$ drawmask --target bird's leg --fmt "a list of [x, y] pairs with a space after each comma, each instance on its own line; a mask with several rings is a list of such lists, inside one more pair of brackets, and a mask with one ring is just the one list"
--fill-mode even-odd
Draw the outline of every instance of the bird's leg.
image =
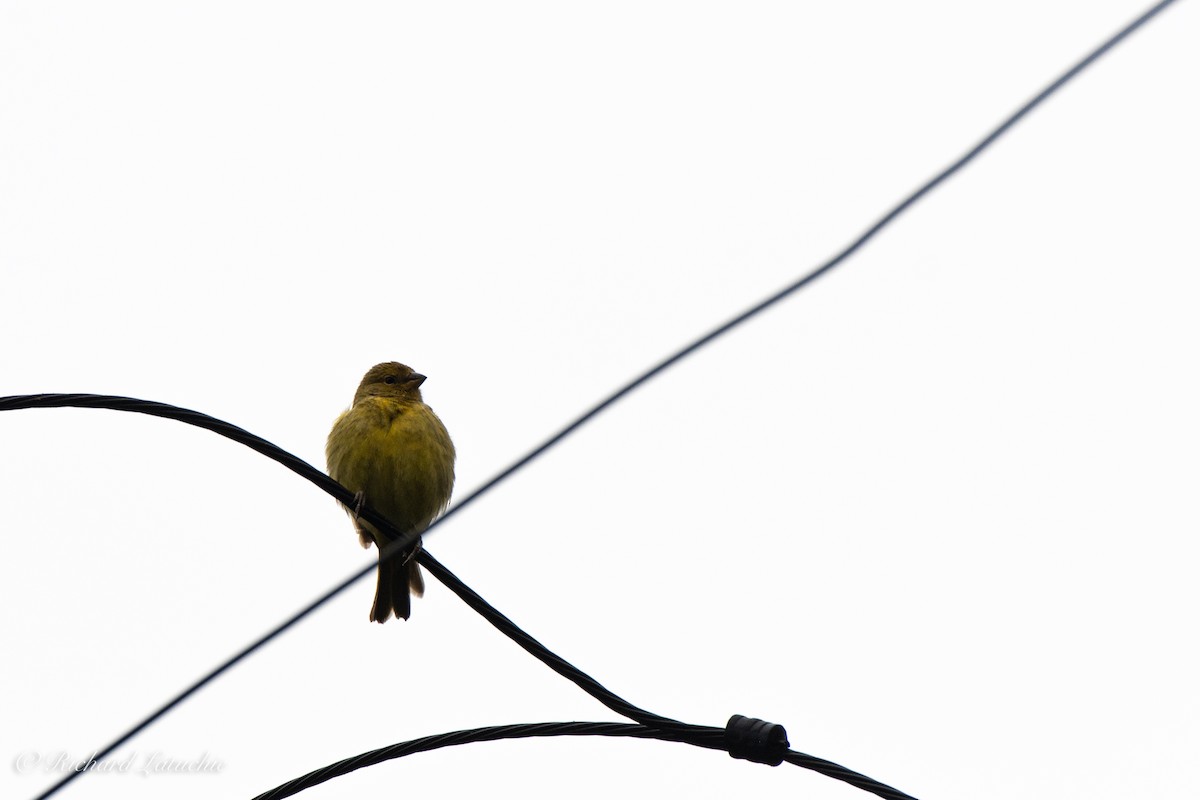
[[357, 522], [365, 502], [365, 493], [360, 490], [354, 494], [354, 503], [351, 511], [353, 520]]
[[366, 529], [360, 521], [360, 517], [361, 511], [365, 503], [365, 493], [360, 490], [354, 494], [353, 505], [347, 509], [351, 516], [356, 531], [359, 537], [361, 546], [365, 549], [369, 549], [375, 542], [373, 535]]

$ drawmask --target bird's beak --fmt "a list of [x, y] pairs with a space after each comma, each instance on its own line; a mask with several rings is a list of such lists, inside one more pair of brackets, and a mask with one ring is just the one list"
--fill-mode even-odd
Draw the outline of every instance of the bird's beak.
[[426, 379], [425, 375], [417, 373], [413, 373], [408, 379], [407, 383], [408, 382], [412, 383], [416, 387], [421, 386]]

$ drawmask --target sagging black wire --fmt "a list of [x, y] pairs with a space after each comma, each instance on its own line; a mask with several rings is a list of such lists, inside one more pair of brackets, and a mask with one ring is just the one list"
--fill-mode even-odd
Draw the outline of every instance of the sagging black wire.
[[[460, 501], [443, 516], [444, 520], [504, 480], [623, 397], [685, 357], [831, 271], [932, 190], [958, 172], [1055, 92], [1177, 0], [1161, 0], [1082, 58], [1004, 120], [973, 147], [895, 206], [839, 253], [813, 271], [707, 333], [633, 379]], [[141, 412], [192, 423], [242, 442], [268, 456], [270, 449], [286, 456], [278, 461], [313, 481], [345, 504], [349, 492], [302, 461], [246, 431], [197, 412], [151, 403], [154, 409]], [[96, 755], [97, 762], [189, 696], [376, 568], [375, 564], [360, 570], [205, 676]], [[0, 410], [40, 406], [23, 402], [31, 399], [74, 397], [84, 402], [90, 399], [120, 401], [131, 405], [145, 402], [129, 398], [89, 395], [36, 395], [0, 398]], [[394, 539], [398, 533], [382, 517], [364, 506], [360, 515]], [[37, 798], [48, 798], [83, 773], [73, 771]], [[411, 535], [391, 549], [393, 555], [403, 551], [419, 537]], [[116, 410], [142, 410], [123, 406]], [[194, 420], [178, 415], [194, 415]], [[48, 403], [40, 407], [65, 404]]]
[[723, 737], [723, 729], [692, 725], [653, 714], [632, 704], [608, 690], [588, 675], [547, 648], [490, 605], [425, 550], [419, 557], [421, 565], [467, 604], [501, 632], [554, 671], [571, 681], [608, 708], [623, 716], [673, 736], [677, 739], [704, 746], [711, 736]]
[[[354, 496], [339, 483], [302, 460], [271, 443], [241, 428], [197, 411], [128, 397], [82, 394], [43, 394], [0, 398], [0, 411], [33, 408], [64, 407], [97, 408], [135, 412], [176, 420], [212, 431], [245, 445], [288, 467], [345, 503], [354, 503]], [[416, 558], [426, 569], [503, 633], [556, 672], [570, 680], [612, 710], [638, 722], [681, 737], [692, 737], [700, 728], [645, 711], [609, 691], [589, 676], [552, 652], [485, 601], [423, 548]], [[363, 576], [377, 569], [373, 564], [362, 569], [217, 668], [132, 730], [97, 753], [93, 758], [98, 762], [172, 707]], [[364, 506], [359, 514], [403, 542], [398, 533], [386, 519]]]
[[563, 736], [597, 736], [651, 738], [665, 738], [651, 728], [635, 724], [592, 722], [518, 724], [472, 729], [430, 736], [395, 744], [339, 761], [295, 779], [257, 796], [252, 800], [282, 800], [319, 784], [362, 768], [379, 764], [389, 760], [446, 747], [478, 742], [520, 738]]
[[[339, 761], [295, 779], [256, 796], [253, 800], [282, 800], [327, 781], [365, 767], [374, 766], [389, 760], [446, 747], [478, 742], [522, 738], [566, 736], [594, 736], [648, 738], [670, 741], [679, 741], [647, 726], [605, 722], [559, 722], [494, 726], [434, 735], [395, 744]], [[790, 763], [817, 771], [864, 789], [888, 800], [916, 800], [911, 796], [833, 763], [801, 753], [789, 752], [784, 759]], [[712, 749], [725, 749], [719, 744], [701, 744]]]
[[[158, 402], [122, 396], [71, 393], [67, 394], [43, 394], [0, 397], [0, 411], [36, 408], [74, 407], [79, 408], [97, 408], [131, 412], [175, 420], [211, 431], [244, 445], [274, 460], [308, 480], [345, 505], [356, 506], [357, 497], [339, 483], [320, 470], [270, 442], [244, 429], [201, 412]], [[388, 520], [368, 506], [364, 504], [356, 509], [359, 515], [377, 527], [397, 544], [398, 549], [413, 546], [421, 534], [401, 535]], [[372, 570], [365, 569], [357, 575], [365, 575]], [[449, 512], [441, 518], [450, 516]]]
[[[417, 557], [422, 566], [497, 629], [550, 668], [617, 713], [643, 724], [631, 726], [617, 725], [612, 730], [638, 730], [646, 733], [589, 733], [569, 732], [550, 733], [558, 723], [528, 726], [542, 733], [511, 734], [525, 726], [503, 726], [429, 737], [363, 754], [286, 783], [274, 791], [288, 790], [280, 798], [370, 764], [439, 747], [493, 739], [543, 735], [630, 735], [680, 742], [711, 749], [726, 750], [726, 729], [688, 724], [654, 714], [632, 704], [602, 686], [599, 682], [545, 647], [483, 599], [423, 548]], [[246, 430], [197, 411], [128, 397], [84, 394], [43, 394], [0, 398], [0, 411], [33, 408], [66, 407], [97, 408], [134, 412], [171, 419], [207, 429], [245, 445], [288, 467], [345, 503], [354, 503], [354, 496], [341, 485], [302, 460]], [[349, 578], [202, 678], [121, 736], [94, 754], [93, 761], [99, 762], [200, 689], [374, 568], [373, 564]], [[788, 750], [783, 759], [893, 800], [914, 800], [910, 796], [878, 781], [828, 761]], [[48, 798], [82, 772], [72, 772], [38, 797]], [[363, 517], [376, 516], [385, 531], [391, 524], [365, 507], [360, 512]]]

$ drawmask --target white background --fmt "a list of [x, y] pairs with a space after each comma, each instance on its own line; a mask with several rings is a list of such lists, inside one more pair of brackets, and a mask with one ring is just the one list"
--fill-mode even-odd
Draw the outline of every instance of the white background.
[[[368, 366], [396, 358], [429, 375], [424, 392], [457, 441], [459, 498], [637, 372], [825, 259], [1076, 59], [1144, 9], [1143, 2], [602, 3], [3, 2], [0, 15], [0, 394], [86, 392], [128, 395], [191, 407], [240, 425], [322, 467], [324, 437]], [[534, 636], [632, 702], [691, 723], [718, 725], [737, 712], [784, 723], [794, 748], [842, 763], [922, 798], [1194, 797], [1200, 792], [1196, 558], [1200, 383], [1197, 378], [1200, 10], [1182, 2], [1109, 56], [838, 271], [654, 381], [429, 537], [430, 551]], [[53, 782], [46, 758], [84, 758], [187, 684], [370, 560], [333, 500], [278, 465], [211, 433], [143, 415], [64, 408], [0, 413], [1, 795], [30, 798]], [[137, 738], [119, 757], [219, 760], [218, 775], [85, 775], [63, 798], [247, 797], [346, 756], [411, 738], [489, 724], [616, 717], [529, 657], [434, 583], [408, 623], [369, 624], [373, 580], [364, 580]], [[686, 746], [630, 740], [560, 739], [471, 745], [394, 761], [309, 791], [304, 798], [506, 796], [867, 797], [860, 791], [790, 765], [771, 770]]]

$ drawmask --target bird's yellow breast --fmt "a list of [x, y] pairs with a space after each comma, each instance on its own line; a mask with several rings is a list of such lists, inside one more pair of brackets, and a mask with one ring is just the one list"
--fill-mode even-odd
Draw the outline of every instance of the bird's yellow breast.
[[354, 492], [362, 492], [368, 504], [385, 516], [402, 532], [425, 529], [448, 505], [453, 485], [455, 450], [445, 427], [431, 409], [422, 402], [369, 396], [359, 401], [337, 419], [327, 441], [326, 454], [330, 476]]

